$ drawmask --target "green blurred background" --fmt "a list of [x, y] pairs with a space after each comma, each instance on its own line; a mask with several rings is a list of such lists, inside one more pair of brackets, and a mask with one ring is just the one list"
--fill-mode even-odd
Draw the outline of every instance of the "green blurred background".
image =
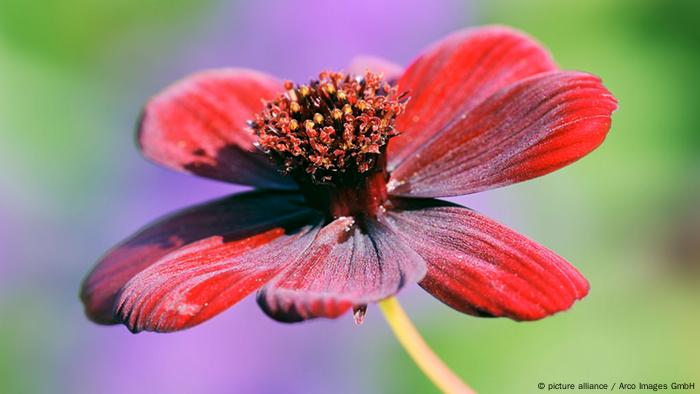
[[486, 393], [534, 393], [538, 382], [645, 383], [700, 382], [700, 123], [700, 1], [420, 1], [394, 2], [278, 1], [241, 2], [51, 0], [39, 2], [0, 0], [0, 352], [0, 393], [49, 392], [431, 392], [435, 391], [395, 342], [376, 309], [370, 308], [366, 325], [355, 329], [348, 319], [287, 327], [267, 320], [250, 301], [197, 329], [166, 336], [128, 334], [124, 328], [91, 325], [82, 315], [77, 293], [81, 278], [104, 250], [149, 220], [171, 210], [233, 191], [229, 186], [170, 173], [143, 162], [133, 144], [132, 127], [144, 100], [177, 77], [202, 68], [229, 65], [257, 68], [289, 78], [306, 79], [323, 67], [341, 67], [356, 53], [383, 55], [406, 64], [421, 48], [450, 31], [466, 26], [496, 23], [523, 29], [547, 46], [561, 67], [599, 74], [620, 102], [610, 134], [604, 145], [579, 163], [537, 180], [461, 200], [557, 251], [580, 268], [592, 284], [591, 294], [570, 311], [535, 323], [465, 317], [412, 287], [399, 298], [436, 352], [477, 390]]

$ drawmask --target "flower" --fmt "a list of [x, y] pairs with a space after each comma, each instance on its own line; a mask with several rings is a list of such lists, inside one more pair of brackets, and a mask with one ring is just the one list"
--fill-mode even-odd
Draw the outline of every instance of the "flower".
[[597, 77], [584, 73], [559, 70], [545, 49], [522, 33], [503, 27], [487, 27], [458, 31], [431, 46], [404, 71], [390, 62], [368, 57], [357, 58], [345, 73], [325, 71], [307, 85], [282, 82], [266, 74], [242, 69], [219, 69], [188, 76], [148, 101], [139, 126], [138, 143], [146, 158], [179, 171], [258, 188], [180, 211], [149, 225], [108, 252], [84, 280], [81, 295], [88, 318], [103, 324], [124, 323], [131, 331], [174, 331], [194, 326], [216, 315], [255, 291], [262, 310], [277, 321], [294, 322], [319, 317], [335, 318], [352, 309], [360, 322], [367, 304], [386, 299], [413, 281], [451, 308], [472, 315], [534, 320], [565, 310], [588, 293], [588, 282], [576, 269], [555, 253], [470, 209], [435, 198], [469, 194], [539, 177], [578, 160], [601, 144], [609, 129], [616, 100]]

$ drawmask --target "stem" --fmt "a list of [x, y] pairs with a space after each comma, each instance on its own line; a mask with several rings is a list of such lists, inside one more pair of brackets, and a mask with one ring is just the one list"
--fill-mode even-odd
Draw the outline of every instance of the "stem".
[[474, 394], [475, 392], [469, 387], [440, 360], [437, 355], [433, 352], [420, 335], [408, 317], [395, 297], [391, 297], [380, 302], [379, 305], [389, 325], [400, 343], [405, 349], [417, 365], [439, 390], [446, 393], [455, 393]]

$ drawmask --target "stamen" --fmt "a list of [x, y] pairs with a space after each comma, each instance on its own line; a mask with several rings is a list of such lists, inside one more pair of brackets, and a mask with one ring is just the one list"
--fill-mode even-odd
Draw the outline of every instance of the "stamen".
[[287, 80], [284, 84], [285, 92], [267, 104], [264, 110], [256, 116], [251, 125], [259, 139], [259, 147], [265, 152], [286, 172], [297, 178], [301, 183], [351, 185], [359, 182], [375, 169], [389, 139], [399, 134], [394, 128], [394, 118], [405, 110], [407, 95], [398, 93], [396, 88], [383, 81], [381, 75], [368, 72], [362, 76], [348, 75], [338, 72], [325, 71], [319, 74], [319, 79], [312, 81], [307, 85], [295, 85]]

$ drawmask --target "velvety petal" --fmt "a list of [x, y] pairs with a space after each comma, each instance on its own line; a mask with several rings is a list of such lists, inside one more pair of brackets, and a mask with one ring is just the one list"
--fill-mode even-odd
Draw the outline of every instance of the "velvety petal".
[[312, 215], [314, 212], [304, 206], [304, 198], [294, 192], [251, 192], [234, 195], [186, 209], [150, 224], [103, 256], [83, 282], [81, 296], [87, 316], [94, 321], [103, 324], [115, 324], [113, 312], [117, 294], [127, 281], [168, 253], [196, 241], [216, 235], [227, 235], [232, 238], [242, 238], [272, 229], [289, 220], [304, 215]]
[[398, 82], [400, 92], [408, 91], [410, 98], [405, 113], [396, 120], [396, 128], [403, 134], [392, 139], [388, 147], [388, 164], [391, 171], [408, 158], [431, 137], [479, 104], [496, 91], [517, 81], [535, 74], [556, 69], [550, 55], [538, 42], [522, 33], [505, 27], [493, 26], [458, 31], [431, 46], [409, 66]]
[[419, 281], [425, 275], [425, 264], [420, 256], [404, 245], [386, 225], [371, 220], [356, 224], [352, 218], [344, 217], [336, 220], [322, 229], [306, 252], [258, 292], [258, 303], [269, 316], [282, 322], [294, 322], [317, 317], [335, 318], [354, 306], [362, 306], [394, 295], [404, 284]]
[[233, 305], [249, 294], [258, 289], [290, 262], [309, 245], [319, 226], [307, 226], [296, 231], [279, 227], [249, 237], [233, 240], [220, 236], [211, 237], [189, 245], [167, 255], [132, 278], [123, 288], [119, 295], [115, 314], [132, 332], [147, 331], [168, 332], [188, 328], [205, 321]]
[[617, 107], [616, 100], [596, 76], [575, 72], [550, 72], [531, 77], [501, 90], [422, 146], [411, 160], [406, 161], [392, 173], [389, 188], [390, 194], [421, 197], [437, 197], [467, 194], [526, 180], [552, 172], [581, 158], [601, 144], [610, 128], [611, 114]]
[[395, 82], [401, 75], [403, 71], [403, 67], [397, 64], [385, 59], [373, 56], [364, 55], [353, 58], [347, 70], [350, 73], [358, 75], [362, 75], [369, 70], [375, 73], [382, 73], [385, 80], [391, 83]]
[[270, 188], [293, 188], [294, 184], [291, 179], [280, 174], [268, 158], [253, 145], [255, 137], [246, 122], [253, 119], [255, 113], [263, 109], [263, 100], [271, 99], [284, 90], [281, 83], [271, 76], [245, 69], [218, 69], [194, 74], [172, 85], [150, 100], [145, 107], [139, 127], [138, 140], [144, 155], [151, 160], [171, 168], [203, 176], [235, 183]]
[[515, 232], [469, 209], [436, 200], [423, 200], [410, 199], [396, 201], [397, 209], [387, 213], [388, 221], [402, 230], [399, 235], [426, 260], [428, 268], [427, 274], [420, 284], [427, 291], [446, 304], [462, 312], [478, 316], [498, 317], [502, 316], [517, 320], [535, 320], [569, 308], [575, 301], [584, 297], [589, 289], [587, 281], [575, 268], [558, 255]]

